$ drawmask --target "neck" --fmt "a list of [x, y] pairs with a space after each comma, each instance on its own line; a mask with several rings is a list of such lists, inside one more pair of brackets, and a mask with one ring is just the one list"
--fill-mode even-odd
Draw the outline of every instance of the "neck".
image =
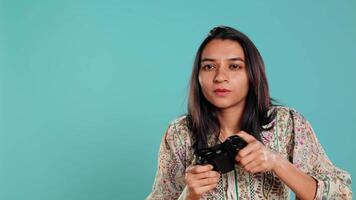
[[219, 110], [217, 115], [220, 125], [220, 132], [221, 130], [223, 136], [228, 137], [232, 135], [233, 135], [241, 130], [241, 123], [242, 115], [244, 110], [244, 106], [239, 106], [237, 107], [233, 107]]

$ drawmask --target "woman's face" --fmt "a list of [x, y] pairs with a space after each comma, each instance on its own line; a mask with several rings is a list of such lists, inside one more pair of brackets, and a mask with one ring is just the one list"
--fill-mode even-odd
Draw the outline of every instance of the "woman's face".
[[[248, 77], [246, 68], [244, 51], [239, 43], [231, 40], [212, 39], [203, 50], [201, 56], [201, 61], [199, 71], [199, 81], [203, 94], [208, 101], [218, 108], [221, 109], [244, 106], [246, 97], [248, 92]], [[227, 89], [227, 92], [220, 92], [216, 89]]]

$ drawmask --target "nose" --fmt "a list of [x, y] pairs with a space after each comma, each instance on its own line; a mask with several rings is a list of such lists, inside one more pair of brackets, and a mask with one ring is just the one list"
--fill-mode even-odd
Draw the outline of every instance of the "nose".
[[218, 83], [223, 82], [228, 80], [226, 75], [224, 71], [220, 68], [219, 67], [216, 71], [214, 79], [214, 82]]

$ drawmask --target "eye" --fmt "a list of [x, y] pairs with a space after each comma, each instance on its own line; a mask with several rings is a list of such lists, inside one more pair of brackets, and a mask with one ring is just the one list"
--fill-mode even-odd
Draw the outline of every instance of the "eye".
[[231, 68], [229, 69], [236, 70], [237, 70], [241, 68], [241, 66], [237, 64], [233, 64], [229, 66]]
[[213, 68], [213, 65], [209, 64], [204, 64], [206, 65], [202, 65], [202, 69], [207, 70], [209, 70]]

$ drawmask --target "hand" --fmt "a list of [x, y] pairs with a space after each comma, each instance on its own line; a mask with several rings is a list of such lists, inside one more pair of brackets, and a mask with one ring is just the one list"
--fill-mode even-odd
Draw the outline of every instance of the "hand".
[[187, 197], [188, 195], [188, 199], [199, 199], [202, 195], [204, 193], [216, 187], [218, 183], [220, 178], [220, 174], [217, 172], [212, 170], [213, 166], [209, 164], [210, 165], [190, 165], [186, 170], [185, 177], [185, 181], [187, 186], [188, 192]]
[[248, 143], [248, 145], [239, 151], [235, 158], [236, 161], [247, 171], [251, 173], [266, 172], [274, 169], [276, 163], [279, 156], [278, 154], [273, 152], [256, 139], [251, 135], [243, 131], [240, 131], [240, 132], [236, 134], [243, 139]]

